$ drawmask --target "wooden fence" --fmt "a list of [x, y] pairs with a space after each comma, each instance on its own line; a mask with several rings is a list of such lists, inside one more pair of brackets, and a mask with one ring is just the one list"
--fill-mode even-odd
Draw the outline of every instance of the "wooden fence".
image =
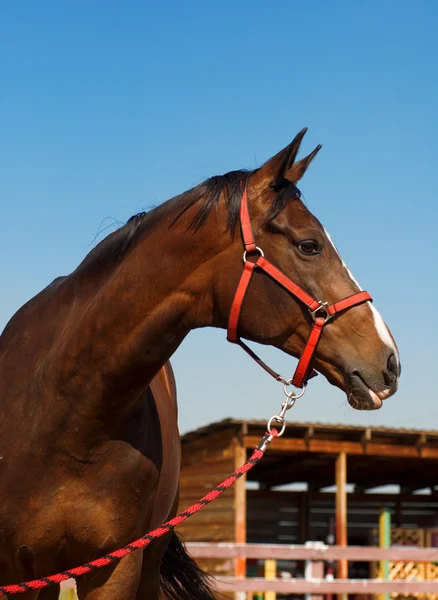
[[[438, 562], [438, 548], [420, 548], [404, 547], [392, 548], [328, 546], [320, 543], [306, 546], [289, 545], [215, 543], [187, 543], [188, 550], [194, 558], [229, 559], [243, 558], [265, 560], [294, 560], [320, 562], [344, 560], [369, 562], [382, 561], [429, 563]], [[344, 579], [310, 578], [305, 579], [291, 578], [286, 579], [280, 578], [267, 579], [258, 577], [242, 578], [218, 576], [215, 581], [217, 590], [223, 592], [269, 592], [303, 594], [346, 594], [350, 593], [375, 594], [438, 594], [438, 580], [426, 580], [422, 581], [369, 579], [354, 580]]]

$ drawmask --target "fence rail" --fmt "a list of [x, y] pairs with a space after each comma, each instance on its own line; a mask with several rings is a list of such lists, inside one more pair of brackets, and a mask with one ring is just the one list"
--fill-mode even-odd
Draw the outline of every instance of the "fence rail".
[[[324, 561], [344, 560], [369, 562], [376, 561], [413, 562], [417, 563], [438, 562], [438, 548], [394, 547], [389, 548], [328, 546], [320, 543], [307, 546], [271, 544], [199, 543], [187, 543], [187, 547], [191, 555], [196, 558], [234, 559], [239, 557], [257, 559]], [[263, 592], [268, 591], [280, 593], [317, 594], [366, 593], [373, 594], [389, 593], [408, 594], [433, 593], [438, 595], [438, 580], [427, 580], [421, 581], [369, 579], [354, 580], [344, 579], [291, 579], [241, 578], [218, 576], [215, 583], [217, 590], [223, 592], [228, 591]]]
[[350, 561], [362, 561], [367, 562], [384, 560], [406, 562], [438, 562], [438, 548], [396, 547], [385, 548], [360, 546], [349, 546], [345, 547], [320, 544], [312, 546], [308, 545], [260, 544], [216, 543], [196, 543], [192, 542], [185, 544], [193, 558], [233, 558], [240, 557], [260, 559], [295, 560], [337, 560], [346, 559]]
[[270, 580], [263, 578], [251, 578], [241, 579], [230, 577], [218, 577], [214, 584], [217, 591], [226, 592], [235, 592], [239, 591], [252, 592], [264, 592], [269, 591], [278, 593], [311, 594], [329, 594], [354, 593], [373, 594], [392, 593], [403, 594], [438, 593], [438, 581], [411, 581], [399, 580], [385, 581], [372, 579], [368, 580], [334, 580], [330, 581], [325, 579], [276, 579]]

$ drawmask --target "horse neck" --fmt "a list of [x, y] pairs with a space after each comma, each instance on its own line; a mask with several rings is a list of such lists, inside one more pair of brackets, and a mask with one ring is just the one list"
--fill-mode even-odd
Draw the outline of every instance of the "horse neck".
[[[172, 202], [157, 209], [157, 214], [147, 216], [122, 259], [98, 269], [92, 256], [88, 257], [66, 284], [76, 290], [73, 308], [69, 320], [74, 325], [62, 336], [61, 347], [57, 353], [57, 369], [62, 375], [61, 388], [71, 395], [70, 385], [74, 386], [73, 394], [90, 399], [93, 395], [103, 399], [107, 409], [112, 403], [121, 402], [125, 406], [139, 395], [174, 352], [191, 329], [211, 325], [213, 275], [209, 260], [230, 244], [229, 235], [218, 235], [218, 226], [214, 224], [214, 236], [208, 223], [196, 234], [187, 230], [187, 223], [192, 216], [189, 210], [174, 227], [169, 228], [176, 211]], [[97, 252], [99, 265], [105, 250], [105, 244]], [[120, 239], [123, 229], [116, 237]]]

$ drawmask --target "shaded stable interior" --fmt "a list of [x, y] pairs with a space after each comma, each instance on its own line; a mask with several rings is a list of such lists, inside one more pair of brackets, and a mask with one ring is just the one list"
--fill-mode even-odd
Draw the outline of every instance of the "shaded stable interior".
[[[219, 498], [178, 528], [185, 541], [303, 544], [307, 541], [327, 541], [330, 530], [335, 533], [336, 543], [355, 545], [378, 545], [377, 531], [380, 511], [383, 506], [390, 508], [393, 526], [408, 530], [431, 529], [438, 526], [438, 431], [426, 431], [303, 423], [289, 424], [283, 437], [274, 440], [262, 461]], [[180, 481], [180, 508], [185, 508], [208, 492], [246, 460], [265, 432], [265, 422], [241, 421], [228, 419], [182, 435], [182, 467]], [[234, 565], [229, 561], [204, 561], [203, 567], [214, 573], [243, 575], [252, 568], [239, 558]], [[347, 574], [351, 577], [368, 577], [368, 565], [351, 563]], [[381, 486], [393, 486], [379, 492]], [[348, 576], [341, 566], [341, 576]], [[342, 502], [346, 499], [346, 515]], [[337, 476], [339, 485], [334, 489]]]

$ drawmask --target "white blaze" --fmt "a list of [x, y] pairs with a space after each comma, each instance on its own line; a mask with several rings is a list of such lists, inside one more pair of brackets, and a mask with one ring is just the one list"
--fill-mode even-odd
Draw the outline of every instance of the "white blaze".
[[399, 355], [391, 336], [389, 330], [384, 321], [382, 317], [376, 308], [369, 302], [369, 306], [372, 312], [375, 326], [379, 336], [384, 343], [390, 348], [392, 349], [397, 360], [397, 364], [399, 364]]
[[339, 258], [343, 266], [346, 270], [351, 280], [356, 284], [360, 291], [363, 291], [362, 288], [351, 272], [338, 251], [330, 235], [327, 230], [323, 229], [328, 239]]
[[[398, 366], [400, 363], [398, 351], [389, 332], [389, 330], [380, 314], [370, 301], [367, 304], [371, 310], [375, 327], [378, 335], [382, 341], [395, 355]], [[339, 253], [329, 233], [324, 228], [324, 231], [328, 239], [339, 258], [343, 266], [346, 270], [351, 280], [356, 284], [361, 292], [362, 288], [354, 277]]]

